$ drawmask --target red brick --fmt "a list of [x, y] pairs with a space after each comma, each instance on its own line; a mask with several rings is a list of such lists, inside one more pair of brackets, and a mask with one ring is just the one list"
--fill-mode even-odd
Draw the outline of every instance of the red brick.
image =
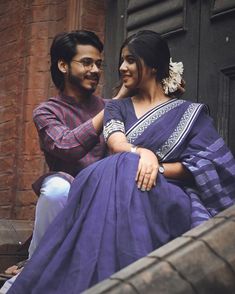
[[[88, 30], [94, 30], [95, 27], [97, 31], [97, 28], [99, 28], [101, 15], [100, 17], [96, 15], [91, 15], [93, 14], [87, 15], [87, 14], [83, 16], [82, 17], [82, 23], [83, 27], [87, 29]], [[98, 30], [99, 32], [99, 29]]]
[[32, 4], [33, 7], [36, 6], [44, 5], [48, 5], [52, 2], [58, 2], [58, 0], [34, 0]]
[[7, 205], [9, 206], [0, 206], [0, 218], [6, 219], [10, 219], [11, 217], [11, 206]]
[[48, 39], [48, 33], [49, 29], [48, 22], [36, 22], [31, 24], [31, 30], [30, 37], [36, 39], [36, 40], [41, 39]]
[[19, 161], [19, 165], [22, 171], [27, 173], [28, 172], [35, 174], [37, 174], [39, 171], [42, 172], [44, 167], [44, 161], [41, 156], [23, 156]]
[[13, 106], [9, 106], [11, 107], [0, 108], [0, 123], [3, 123], [9, 121], [14, 120], [16, 114], [15, 111], [15, 107]]
[[29, 137], [25, 137], [25, 145], [21, 146], [24, 147], [22, 151], [23, 151], [24, 155], [37, 156], [42, 154], [40, 153], [42, 153], [40, 149], [39, 142], [38, 138], [34, 140], [28, 141], [29, 139]]
[[[0, 13], [2, 14], [6, 13], [5, 14], [9, 12], [9, 11], [12, 7], [14, 3], [13, 1], [0, 1]], [[16, 2], [15, 0], [15, 4], [17, 4]]]
[[25, 138], [26, 143], [25, 144], [27, 145], [22, 145], [22, 147], [26, 146], [28, 147], [22, 148], [22, 154], [23, 156], [27, 155], [25, 156], [30, 156], [35, 158], [36, 157], [41, 157], [42, 153], [41, 148], [40, 150], [39, 139], [37, 138], [33, 140], [31, 140], [31, 141], [27, 143], [27, 141]]
[[45, 89], [48, 83], [48, 73], [46, 72], [34, 72], [34, 73], [28, 76], [28, 79], [27, 88], [32, 89]]
[[84, 4], [83, 8], [86, 13], [90, 13], [96, 15], [104, 14], [105, 9], [104, 4], [104, 2], [102, 1], [87, 0], [83, 2], [85, 3]]
[[15, 42], [18, 40], [19, 36], [19, 35], [16, 29], [11, 28], [13, 27], [8, 27], [10, 28], [7, 28], [3, 31], [0, 32], [1, 39], [5, 40], [4, 41], [4, 44]]
[[61, 0], [34, 0], [32, 6], [46, 5], [50, 5], [52, 3], [60, 3]]
[[55, 9], [56, 11], [56, 18], [52, 18], [52, 20], [54, 19], [58, 21], [62, 21], [64, 18], [64, 22], [65, 24], [66, 16], [66, 10], [67, 10], [65, 6], [63, 5], [57, 5], [54, 7], [52, 7], [52, 4], [50, 9], [52, 10]]
[[29, 68], [28, 75], [34, 75], [36, 71], [41, 72], [49, 72], [50, 66], [49, 57], [47, 58], [38, 58], [35, 56], [31, 56], [27, 57], [27, 64]]
[[16, 128], [15, 121], [9, 121], [5, 123], [1, 123], [0, 126], [0, 142], [4, 139], [9, 138], [7, 139], [15, 138], [16, 136]]
[[21, 55], [19, 54], [21, 53], [20, 50], [16, 50], [18, 49], [17, 42], [13, 42], [15, 43], [7, 44], [1, 44], [0, 49], [0, 55], [3, 61], [4, 60], [9, 60], [13, 57], [16, 58], [20, 58]]
[[37, 6], [32, 6], [32, 12], [31, 10], [32, 16], [32, 20], [33, 22], [37, 22], [48, 21], [49, 19], [49, 6], [47, 5], [41, 5]]
[[3, 15], [1, 15], [0, 20], [0, 33], [7, 28], [10, 27], [16, 26], [19, 22], [19, 10], [15, 11], [11, 11]]
[[0, 64], [2, 69], [2, 74], [0, 76], [3, 75], [1, 76], [5, 77], [7, 73], [7, 75], [11, 74], [11, 73], [15, 75], [16, 73], [22, 65], [22, 60], [20, 59], [14, 58], [10, 60], [2, 60]]
[[17, 194], [17, 204], [20, 205], [33, 205], [31, 204], [35, 205], [38, 199], [38, 198], [32, 190], [26, 190], [24, 191], [18, 191]]
[[12, 173], [8, 174], [4, 173], [1, 173], [0, 176], [0, 190], [4, 190], [11, 189], [13, 185], [14, 181], [13, 183], [13, 175]]
[[12, 156], [2, 157], [1, 155], [0, 160], [0, 162], [1, 170], [5, 172], [6, 173], [11, 172], [15, 167], [14, 155], [10, 155]]
[[35, 126], [33, 122], [33, 120], [31, 120], [25, 123], [25, 138], [28, 139], [32, 140], [33, 139], [38, 139], [37, 131]]
[[38, 177], [39, 176], [31, 173], [23, 173], [21, 172], [18, 176], [18, 186], [17, 184], [18, 190], [27, 190], [31, 189], [31, 186], [34, 181], [35, 183], [35, 181]]
[[15, 146], [16, 148], [16, 143], [15, 139], [11, 139], [7, 140], [3, 140], [1, 143], [0, 141], [0, 152], [1, 156], [6, 156], [14, 154]]
[[0, 93], [3, 93], [3, 90], [5, 86], [5, 74], [4, 73], [0, 73], [0, 88], [1, 86], [0, 90], [1, 92]]
[[[0, 88], [0, 95], [1, 107], [8, 107], [16, 104], [16, 100], [18, 97], [17, 93], [9, 91], [8, 92], [4, 91], [3, 92], [3, 87], [2, 90]], [[1, 85], [1, 81], [0, 83]]]
[[55, 96], [58, 92], [58, 91], [52, 83], [51, 81], [51, 87], [49, 89], [49, 93], [48, 97], [50, 97]]
[[38, 154], [40, 148], [39, 147], [39, 142], [37, 132], [33, 122], [27, 122], [25, 125], [25, 132], [24, 141], [22, 147], [22, 152], [27, 155]]
[[7, 190], [0, 190], [0, 206], [3, 206], [10, 205], [11, 199], [11, 195], [12, 191], [9, 189]]
[[11, 73], [12, 74], [8, 74], [5, 78], [6, 79], [5, 82], [5, 90], [8, 91], [12, 91], [16, 93], [18, 92], [18, 87], [20, 79], [20, 75], [18, 73], [18, 75]]
[[45, 97], [45, 89], [28, 89], [25, 91], [25, 95], [27, 98], [28, 103], [27, 101], [27, 103], [28, 105], [30, 101], [32, 105], [35, 104], [35, 106], [32, 110], [40, 103], [46, 100], [47, 100], [48, 97]]
[[32, 122], [33, 120], [33, 110], [35, 109], [36, 105], [28, 104], [29, 105], [25, 105], [24, 110], [25, 108], [25, 121], [29, 121]]
[[17, 207], [19, 206], [15, 207], [14, 212], [14, 217], [15, 219], [26, 220], [33, 220], [35, 215], [35, 207], [33, 206], [31, 206]]
[[49, 41], [49, 46], [51, 46], [52, 39], [53, 39], [55, 35], [59, 32], [65, 31], [65, 30], [60, 24], [59, 25], [57, 21], [50, 21], [50, 25], [48, 29], [48, 36], [50, 43]]
[[46, 39], [33, 39], [28, 41], [29, 51], [29, 55], [36, 56], [34, 57], [41, 59], [39, 58], [44, 58], [48, 56], [48, 40]]

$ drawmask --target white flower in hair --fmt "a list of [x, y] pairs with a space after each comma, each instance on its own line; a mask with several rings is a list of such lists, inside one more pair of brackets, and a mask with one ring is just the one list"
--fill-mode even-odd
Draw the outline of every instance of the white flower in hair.
[[180, 85], [182, 81], [182, 76], [184, 68], [183, 67], [183, 63], [181, 62], [172, 62], [172, 58], [170, 58], [169, 69], [169, 77], [166, 78], [162, 80], [163, 87], [165, 94], [173, 93], [173, 92], [177, 91], [177, 90]]

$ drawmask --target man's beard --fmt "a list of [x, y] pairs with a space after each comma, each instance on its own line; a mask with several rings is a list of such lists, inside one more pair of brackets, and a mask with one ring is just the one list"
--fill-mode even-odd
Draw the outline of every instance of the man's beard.
[[[73, 86], [77, 88], [77, 90], [83, 92], [85, 94], [91, 94], [96, 90], [97, 86], [94, 87], [89, 89], [85, 88], [82, 84], [82, 79], [76, 76], [71, 73], [71, 69], [69, 69], [68, 74], [68, 82]], [[90, 74], [87, 78], [92, 77], [97, 79], [98, 82], [99, 80], [99, 78], [97, 74]], [[86, 79], [86, 75], [84, 76]]]

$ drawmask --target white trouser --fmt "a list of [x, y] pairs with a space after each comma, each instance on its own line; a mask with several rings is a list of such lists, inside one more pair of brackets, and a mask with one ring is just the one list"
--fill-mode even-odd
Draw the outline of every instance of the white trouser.
[[[49, 225], [60, 211], [64, 208], [67, 202], [68, 195], [70, 188], [70, 183], [58, 174], [54, 174], [49, 176], [44, 179], [40, 192], [40, 196], [37, 203], [36, 208], [33, 236], [29, 248], [29, 259], [37, 247], [39, 243], [47, 229]], [[0, 290], [0, 294], [5, 294], [13, 284], [16, 278], [19, 274], [6, 281], [3, 286]]]
[[70, 188], [70, 183], [62, 177], [56, 174], [48, 176], [44, 180], [40, 192], [40, 196], [37, 203], [36, 208], [34, 227], [32, 239], [29, 248], [29, 259], [35, 250], [47, 229], [49, 225], [57, 215], [65, 206], [67, 202], [68, 195]]
[[1, 289], [0, 290], [0, 294], [6, 294], [16, 279], [18, 277], [19, 273], [18, 274], [14, 276], [5, 282]]

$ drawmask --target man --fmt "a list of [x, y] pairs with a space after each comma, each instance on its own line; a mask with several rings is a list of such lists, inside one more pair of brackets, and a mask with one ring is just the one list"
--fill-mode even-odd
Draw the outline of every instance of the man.
[[[103, 119], [103, 110], [105, 103], [103, 99], [93, 95], [97, 87], [101, 73], [103, 64], [102, 57], [103, 45], [95, 33], [89, 31], [81, 30], [67, 33], [63, 33], [56, 36], [53, 41], [50, 52], [51, 58], [51, 76], [54, 83], [58, 90], [58, 95], [41, 104], [34, 110], [33, 117], [39, 136], [41, 149], [44, 153], [50, 172], [39, 179], [33, 186], [40, 197], [37, 202], [34, 229], [29, 251], [29, 258], [31, 257], [50, 223], [66, 204], [71, 182], [76, 175], [84, 168], [105, 156], [105, 146], [103, 138], [101, 135]], [[20, 270], [16, 265], [7, 269], [5, 273], [10, 274], [17, 274]]]
[[41, 148], [45, 154], [45, 158], [50, 170], [54, 172], [64, 172], [65, 174], [54, 173], [44, 178], [40, 191], [40, 196], [36, 208], [35, 227], [32, 240], [29, 249], [29, 257], [31, 256], [49, 225], [54, 218], [66, 204], [71, 181], [71, 176], [74, 177], [84, 168], [90, 164], [100, 159], [104, 156], [105, 146], [103, 139], [100, 135], [102, 130], [104, 101], [93, 94], [97, 87], [101, 73], [102, 65], [102, 59], [101, 54], [103, 49], [103, 45], [96, 35], [92, 32], [84, 31], [77, 31], [68, 33], [61, 34], [55, 37], [51, 47], [51, 73], [52, 79], [59, 92], [58, 96], [50, 98], [47, 102], [43, 103], [34, 111], [33, 118], [39, 135]]

